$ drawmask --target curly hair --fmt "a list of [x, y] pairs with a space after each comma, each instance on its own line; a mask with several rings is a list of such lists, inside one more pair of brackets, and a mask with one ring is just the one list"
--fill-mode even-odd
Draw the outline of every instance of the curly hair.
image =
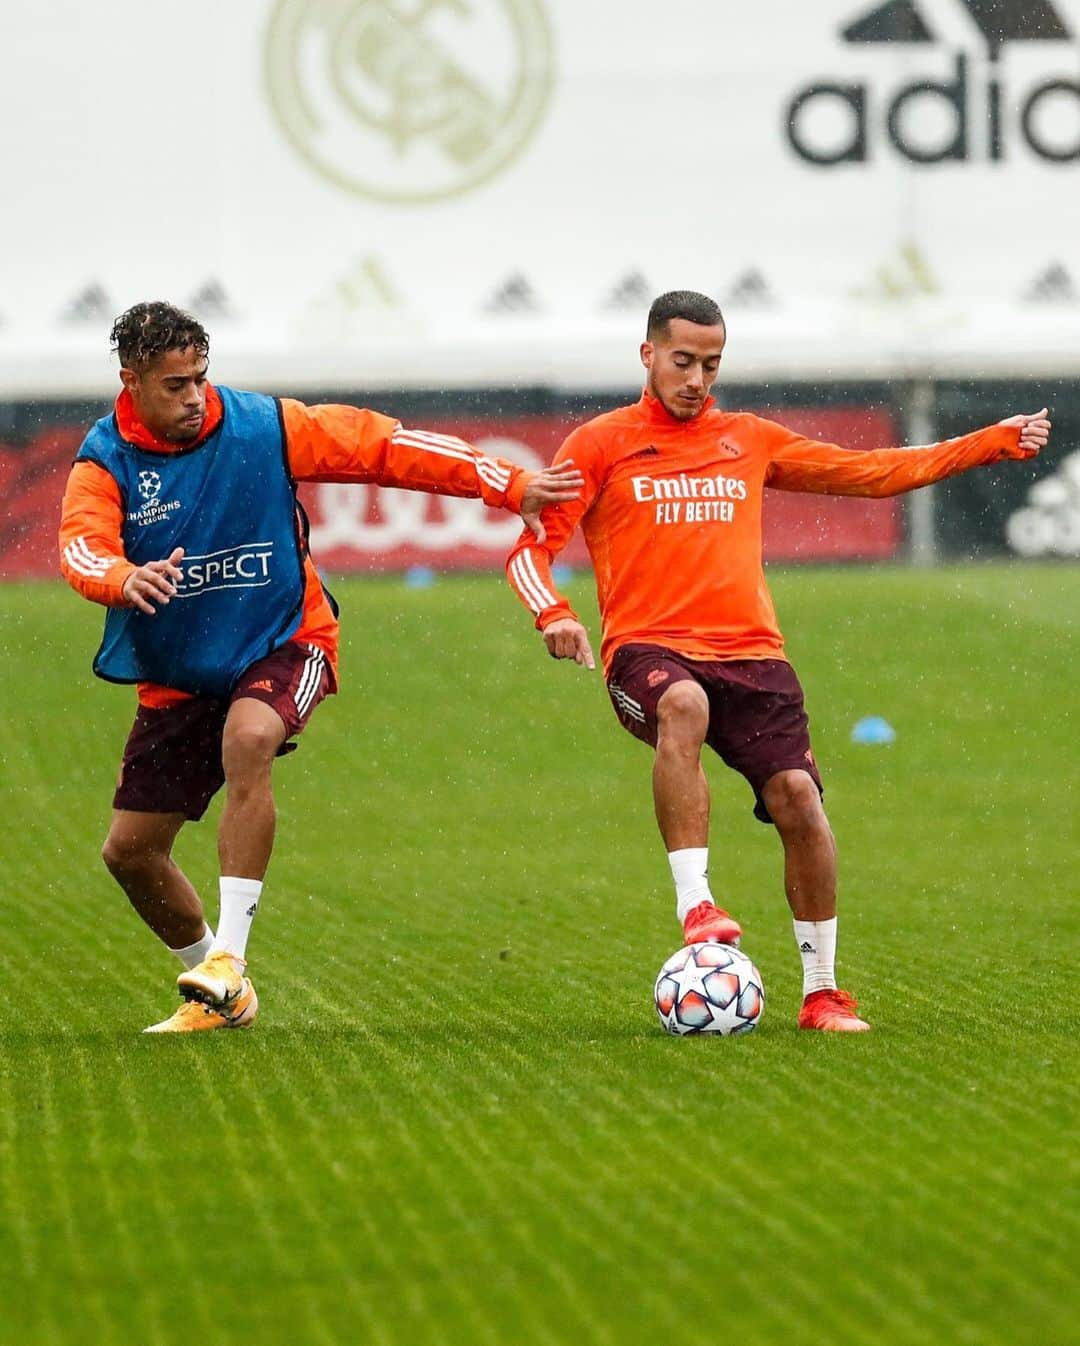
[[698, 292], [688, 291], [671, 291], [656, 297], [650, 309], [647, 324], [647, 340], [651, 341], [658, 337], [666, 338], [669, 334], [670, 322], [677, 317], [696, 324], [706, 326], [725, 325], [720, 307], [709, 297]]
[[209, 336], [197, 319], [167, 302], [153, 301], [136, 304], [116, 319], [110, 335], [111, 347], [118, 355], [122, 366], [128, 368], [144, 367], [169, 350], [193, 348], [199, 355], [208, 356]]

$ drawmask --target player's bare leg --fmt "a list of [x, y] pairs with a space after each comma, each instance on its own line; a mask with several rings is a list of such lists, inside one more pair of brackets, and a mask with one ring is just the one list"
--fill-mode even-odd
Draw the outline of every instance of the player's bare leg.
[[835, 981], [836, 917], [836, 846], [815, 781], [801, 769], [776, 773], [764, 786], [761, 795], [783, 843], [785, 858], [785, 893], [794, 918], [794, 930], [804, 970], [803, 1006], [799, 1016], [799, 1027], [829, 1031], [865, 1031], [869, 1026], [855, 1014], [856, 1003], [849, 994], [838, 989]]
[[736, 945], [742, 932], [737, 922], [715, 904], [708, 884], [708, 831], [711, 796], [701, 762], [701, 751], [708, 731], [709, 707], [705, 691], [695, 682], [681, 680], [672, 684], [657, 702], [657, 741], [653, 769], [653, 793], [657, 822], [666, 847], [676, 890], [677, 916], [682, 923], [687, 944], [713, 939]]
[[219, 826], [218, 841], [221, 903], [217, 936], [206, 960], [178, 977], [177, 986], [184, 997], [227, 1013], [251, 988], [245, 975], [247, 939], [262, 893], [262, 883], [272, 851], [277, 816], [270, 783], [273, 761], [286, 736], [286, 727], [274, 708], [254, 698], [243, 697], [231, 703], [222, 737], [222, 759], [226, 789], [226, 800]]
[[182, 813], [147, 813], [114, 809], [110, 829], [102, 850], [102, 857], [108, 869], [124, 891], [134, 909], [155, 934], [172, 950], [178, 952], [197, 945], [207, 932], [202, 904], [192, 885], [170, 856], [173, 844], [186, 819]]
[[763, 786], [762, 797], [783, 844], [785, 859], [784, 881], [787, 900], [796, 920], [813, 922], [831, 920], [836, 916], [836, 845], [815, 782], [808, 773], [797, 770], [778, 772]]
[[276, 823], [276, 812], [272, 793], [271, 774], [274, 759], [286, 736], [286, 728], [276, 711], [260, 700], [244, 697], [233, 701], [223, 730], [222, 757], [226, 786], [226, 800], [219, 827], [218, 846], [221, 873], [261, 881], [267, 869], [272, 849]]
[[[169, 814], [114, 810], [112, 823], [101, 854], [107, 866], [125, 892], [135, 910], [189, 970], [201, 964], [210, 952], [214, 935], [206, 924], [200, 899], [186, 876], [171, 858], [171, 848], [186, 819], [184, 813]], [[258, 1003], [253, 987], [246, 981], [241, 993], [225, 1012], [207, 1012], [203, 1006], [184, 1005], [169, 1018], [144, 1030], [149, 1033], [173, 1033], [248, 1026], [257, 1015]]]
[[709, 789], [700, 758], [708, 727], [709, 707], [705, 691], [695, 682], [681, 681], [669, 687], [657, 704], [658, 735], [653, 768], [653, 791], [657, 822], [668, 852], [691, 847], [707, 847], [710, 804]]

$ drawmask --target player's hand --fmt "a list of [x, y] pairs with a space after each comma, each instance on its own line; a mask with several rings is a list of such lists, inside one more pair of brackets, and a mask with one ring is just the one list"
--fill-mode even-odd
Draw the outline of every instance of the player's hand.
[[550, 623], [542, 632], [544, 641], [550, 655], [555, 659], [572, 658], [576, 662], [590, 670], [595, 668], [595, 662], [585, 627], [579, 622], [571, 618], [563, 618]]
[[523, 494], [520, 513], [523, 520], [533, 531], [538, 542], [543, 543], [546, 538], [546, 531], [540, 519], [540, 511], [547, 505], [579, 498], [585, 479], [570, 458], [555, 466], [550, 466], [532, 475]]
[[1035, 456], [1048, 442], [1052, 424], [1046, 407], [1039, 412], [1032, 415], [1018, 415], [1002, 421], [1002, 425], [1020, 428], [1018, 450], [1016, 454], [1007, 453], [1006, 457], [1029, 458]]
[[126, 603], [149, 615], [154, 615], [156, 611], [154, 604], [164, 606], [176, 592], [176, 586], [184, 577], [179, 565], [185, 549], [178, 547], [172, 551], [167, 559], [151, 562], [139, 567], [129, 575], [123, 586], [122, 595]]

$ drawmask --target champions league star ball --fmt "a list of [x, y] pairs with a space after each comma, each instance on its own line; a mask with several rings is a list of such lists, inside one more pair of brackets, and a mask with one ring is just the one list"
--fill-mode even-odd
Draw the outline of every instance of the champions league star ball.
[[659, 972], [654, 989], [655, 1005], [662, 1024], [668, 1032], [678, 1035], [710, 1033], [726, 1036], [748, 1033], [756, 1027], [764, 1008], [765, 994], [761, 976], [749, 957], [733, 946], [711, 942], [686, 946], [670, 957]]

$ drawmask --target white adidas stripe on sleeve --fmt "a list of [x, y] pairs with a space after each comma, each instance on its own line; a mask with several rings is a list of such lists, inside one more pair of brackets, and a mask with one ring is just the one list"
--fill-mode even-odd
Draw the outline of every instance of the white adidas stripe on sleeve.
[[510, 566], [510, 576], [520, 594], [532, 610], [538, 614], [552, 607], [559, 606], [560, 600], [542, 580], [533, 558], [527, 550], [516, 555]]
[[401, 426], [392, 434], [392, 442], [441, 456], [449, 457], [474, 464], [478, 473], [486, 483], [502, 493], [508, 488], [511, 472], [492, 459], [475, 451], [464, 441], [455, 437], [438, 435], [425, 431], [407, 430]]
[[65, 561], [74, 572], [88, 578], [100, 579], [122, 558], [115, 556], [100, 556], [92, 552], [86, 544], [85, 537], [79, 536], [66, 545], [63, 553]]
[[544, 607], [557, 606], [560, 601], [544, 583], [537, 569], [532, 555], [528, 550], [519, 554], [519, 559], [523, 560], [526, 569], [539, 594], [544, 600]]
[[522, 557], [520, 553], [510, 564], [510, 575], [520, 595], [534, 613], [539, 614], [547, 605], [532, 586], [531, 581], [522, 564]]

